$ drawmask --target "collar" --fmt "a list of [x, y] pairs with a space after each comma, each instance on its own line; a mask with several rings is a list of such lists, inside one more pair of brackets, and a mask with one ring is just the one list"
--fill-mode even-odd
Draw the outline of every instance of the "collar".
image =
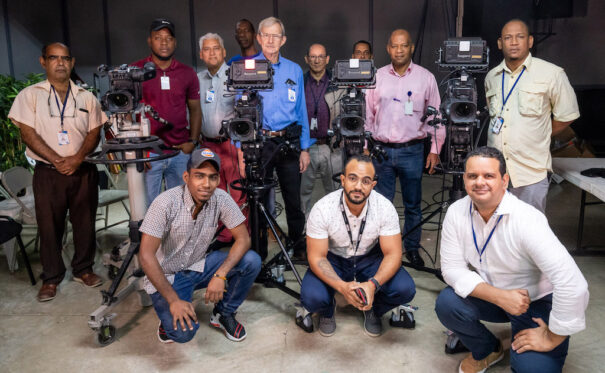
[[[164, 69], [159, 68], [156, 64], [156, 70], [164, 71], [165, 72], [174, 70], [177, 66], [176, 66], [178, 62], [177, 61], [173, 55], [171, 63], [168, 68]], [[145, 60], [145, 62], [153, 62], [152, 55], [149, 55]]]
[[[513, 197], [508, 190], [507, 190], [491, 218], [492, 220], [495, 216], [506, 215], [510, 215], [513, 211], [513, 204], [514, 202]], [[473, 202], [473, 214], [479, 214]]]
[[224, 74], [224, 73], [228, 67], [225, 61], [224, 60], [222, 64], [220, 67], [214, 75], [211, 75], [211, 74], [208, 69], [204, 70], [205, 75], [209, 78], [211, 79], [216, 76], [220, 77], [225, 75]]
[[[86, 91], [85, 89], [81, 87], [76, 84], [70, 79], [70, 95], [73, 95], [75, 98], [78, 92]], [[40, 88], [42, 88], [48, 92], [52, 91], [51, 90], [51, 85], [47, 78], [46, 80], [42, 81], [36, 85]]]
[[504, 59], [502, 61], [497, 67], [497, 73], [501, 72], [503, 70], [510, 74], [520, 72], [524, 65], [526, 69], [526, 70], [530, 70], [532, 61], [532, 58], [531, 51], [524, 61], [517, 69], [514, 73], [506, 66], [506, 63]]
[[397, 73], [392, 64], [392, 62], [389, 66], [389, 73], [398, 77], [401, 77], [409, 75], [413, 70], [415, 65], [412, 60], [411, 62], [410, 60], [410, 64], [407, 69], [405, 73], [406, 74], [401, 75]]
[[257, 59], [261, 60], [264, 59], [268, 61], [274, 66], [278, 66], [280, 65], [282, 61], [282, 56], [280, 52], [278, 55], [278, 62], [276, 63], [271, 63], [265, 56], [263, 52], [261, 52], [263, 51], [259, 52], [257, 56], [253, 57], [253, 59]]
[[[331, 78], [329, 71], [326, 69], [325, 73], [319, 81], [319, 84], [322, 84], [326, 82], [327, 79], [329, 81]], [[309, 69], [309, 71], [306, 72], [304, 77], [305, 79], [305, 83], [308, 81], [316, 82], [316, 81], [312, 76]]]

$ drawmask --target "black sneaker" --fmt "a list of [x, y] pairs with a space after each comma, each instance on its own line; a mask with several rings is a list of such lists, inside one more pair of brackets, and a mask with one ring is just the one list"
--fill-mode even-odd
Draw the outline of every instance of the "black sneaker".
[[220, 314], [216, 308], [213, 309], [210, 320], [210, 325], [223, 330], [226, 337], [230, 340], [238, 342], [246, 338], [246, 332], [244, 326], [235, 319], [235, 313], [228, 315], [224, 316]]
[[161, 320], [158, 327], [157, 335], [160, 342], [168, 344], [169, 343], [173, 343], [174, 341], [168, 337], [165, 330], [162, 325]]
[[375, 315], [372, 309], [367, 311], [363, 311], [364, 315], [364, 330], [367, 335], [373, 337], [377, 337], [381, 335], [382, 329], [381, 318]]

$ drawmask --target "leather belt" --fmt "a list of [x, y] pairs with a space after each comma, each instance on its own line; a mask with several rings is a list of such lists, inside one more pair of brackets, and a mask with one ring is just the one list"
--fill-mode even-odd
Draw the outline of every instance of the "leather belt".
[[323, 137], [325, 138], [317, 138], [315, 144], [320, 145], [329, 144], [329, 138], [327, 137]]
[[36, 161], [36, 167], [41, 167], [50, 169], [55, 170], [56, 170], [56, 167], [54, 165], [46, 163], [42, 161]]
[[274, 131], [263, 129], [262, 130], [262, 134], [269, 137], [281, 137], [285, 135], [286, 134], [286, 130]]
[[419, 144], [424, 142], [426, 138], [422, 138], [420, 139], [416, 139], [403, 143], [386, 143], [381, 141], [375, 140], [376, 142], [384, 147], [392, 148], [397, 149], [404, 148]]
[[210, 138], [206, 137], [202, 137], [204, 141], [206, 141], [214, 143], [222, 143], [229, 140], [230, 139], [226, 137]]

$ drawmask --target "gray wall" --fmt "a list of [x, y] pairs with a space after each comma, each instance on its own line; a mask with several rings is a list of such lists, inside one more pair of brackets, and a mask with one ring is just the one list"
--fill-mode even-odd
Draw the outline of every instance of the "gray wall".
[[[87, 82], [92, 82], [92, 74], [98, 65], [107, 62], [108, 51], [113, 65], [131, 62], [150, 54], [146, 42], [150, 20], [157, 17], [167, 17], [175, 22], [178, 42], [176, 58], [200, 71], [204, 67], [198, 56], [197, 39], [206, 32], [218, 32], [225, 40], [228, 56], [239, 54], [239, 49], [234, 38], [234, 23], [241, 18], [250, 18], [255, 25], [263, 18], [276, 13], [285, 23], [288, 40], [282, 51], [283, 55], [301, 64], [306, 71], [303, 58], [310, 43], [319, 42], [325, 44], [333, 60], [350, 57], [353, 41], [373, 38], [376, 66], [381, 67], [389, 62], [385, 47], [390, 30], [401, 27], [407, 28], [416, 40], [422, 15], [424, 1], [351, 0], [347, 1], [307, 0], [258, 0], [250, 1], [228, 0], [174, 0], [169, 2], [160, 0], [83, 0], [1, 0], [7, 6], [10, 29], [14, 72], [18, 78], [29, 72], [41, 72], [38, 62], [41, 47], [45, 42], [68, 39], [75, 54], [77, 71]], [[605, 69], [602, 63], [605, 38], [602, 25], [605, 9], [605, 1], [588, 0], [586, 16], [555, 21], [555, 34], [539, 46], [539, 56], [563, 66], [568, 72], [572, 85], [605, 84]], [[442, 0], [428, 0], [429, 16], [426, 21], [422, 54], [420, 64], [435, 72], [435, 51], [447, 36], [446, 17]], [[4, 22], [4, 10], [0, 8], [0, 28], [4, 37], [0, 38], [0, 73], [10, 73]], [[103, 3], [107, 3], [109, 48], [107, 48], [103, 11]], [[190, 12], [193, 11], [193, 38]]]

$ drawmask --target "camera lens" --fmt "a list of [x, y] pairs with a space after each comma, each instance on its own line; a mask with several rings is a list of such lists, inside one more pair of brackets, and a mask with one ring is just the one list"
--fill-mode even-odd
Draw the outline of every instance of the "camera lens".
[[353, 132], [358, 132], [360, 129], [362, 125], [362, 121], [360, 117], [345, 117], [347, 118], [343, 118], [342, 125], [344, 129]]
[[114, 93], [116, 94], [112, 94], [108, 97], [108, 101], [112, 103], [115, 107], [120, 108], [122, 108], [128, 105], [130, 101], [128, 96], [122, 93]]
[[249, 122], [250, 121], [242, 120], [234, 120], [231, 124], [231, 128], [232, 132], [239, 136], [243, 137], [248, 135], [250, 132], [252, 127], [251, 126]]
[[463, 117], [465, 118], [470, 116], [474, 114], [474, 108], [472, 104], [466, 103], [461, 103], [455, 106], [455, 115], [458, 117]]

